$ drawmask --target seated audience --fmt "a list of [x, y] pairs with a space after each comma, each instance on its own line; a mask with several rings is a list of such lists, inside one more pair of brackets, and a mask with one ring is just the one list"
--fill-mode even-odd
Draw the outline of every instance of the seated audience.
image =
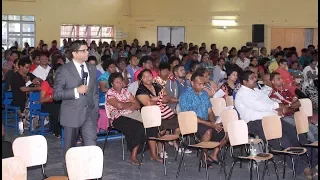
[[229, 97], [227, 96], [232, 96], [234, 98], [241, 85], [240, 84], [237, 80], [238, 80], [238, 72], [234, 69], [232, 70], [228, 70], [227, 73], [227, 79], [221, 86], [221, 88], [226, 94], [224, 98]]
[[[294, 112], [298, 111], [301, 105], [297, 97], [284, 87], [283, 86], [283, 82], [281, 77], [279, 73], [275, 72], [274, 72], [270, 75], [270, 79], [272, 83], [272, 87], [273, 89], [270, 96], [269, 95], [270, 99], [278, 103], [281, 103], [288, 108], [287, 112], [284, 115], [284, 116], [283, 120], [295, 126], [295, 122], [293, 116]], [[310, 123], [309, 126], [309, 131], [308, 136], [310, 141], [313, 142], [318, 139], [318, 128], [314, 125]]]
[[292, 63], [289, 70], [288, 70], [292, 77], [293, 76], [295, 78], [303, 78], [303, 76], [302, 72], [297, 68], [299, 68], [299, 64], [296, 60], [295, 62], [292, 62]]
[[264, 58], [260, 59], [258, 68], [259, 72], [259, 74], [258, 78], [260, 77], [261, 79], [264, 75], [265, 74], [269, 74], [269, 70], [268, 68], [270, 64], [270, 59], [268, 58]]
[[142, 70], [147, 69], [151, 70], [153, 78], [157, 77], [158, 76], [156, 72], [156, 71], [153, 70], [153, 58], [150, 56], [143, 56], [140, 60], [140, 66], [141, 68], [134, 73], [134, 81], [137, 81], [138, 80], [138, 76]]
[[103, 68], [105, 72], [98, 78], [99, 86], [99, 103], [104, 103], [105, 101], [105, 94], [108, 90], [110, 88], [109, 85], [109, 78], [110, 74], [116, 72], [116, 62], [113, 60], [110, 59], [108, 60], [103, 61]]
[[[88, 62], [90, 64], [97, 66], [97, 60], [95, 56], [89, 56], [88, 59], [87, 63]], [[97, 68], [96, 73], [97, 71], [97, 77], [96, 75], [97, 80], [97, 82], [99, 78], [102, 74]]]
[[[266, 140], [264, 134], [262, 126], [262, 118], [266, 116], [282, 115], [286, 113], [287, 109], [283, 104], [272, 101], [268, 96], [258, 89], [255, 88], [257, 79], [256, 75], [251, 71], [244, 71], [240, 76], [240, 81], [242, 85], [237, 94], [235, 101], [235, 106], [240, 115], [240, 119], [246, 121], [248, 126], [249, 133], [260, 137], [261, 139]], [[281, 120], [283, 132], [281, 140], [282, 146], [283, 148], [292, 147], [299, 147], [296, 137], [296, 131], [295, 127], [283, 120]], [[297, 174], [302, 174], [305, 170], [309, 176], [311, 171], [303, 161], [295, 161]], [[271, 140], [269, 143], [273, 149], [277, 149], [282, 150], [280, 146], [279, 147], [279, 142], [275, 140]], [[300, 137], [300, 142], [307, 144], [308, 142], [306, 138]], [[317, 160], [316, 161], [318, 155], [313, 152], [315, 165]], [[287, 162], [289, 167], [292, 167], [290, 159]]]
[[196, 72], [197, 70], [199, 74], [204, 77], [205, 85], [204, 84], [204, 89], [208, 94], [211, 99], [215, 93], [216, 92], [218, 88], [216, 84], [212, 81], [210, 79], [208, 70], [205, 68], [201, 67], [196, 70]]
[[11, 90], [11, 86], [13, 82], [12, 79], [13, 81], [13, 77], [15, 73], [19, 70], [18, 64], [19, 62], [19, 58], [17, 59], [15, 59], [13, 63], [13, 66], [12, 70], [10, 70], [6, 73], [5, 78], [5, 82], [4, 91], [8, 91]]
[[310, 64], [304, 68], [303, 73], [304, 78], [302, 84], [302, 90], [306, 95], [310, 97], [311, 100], [313, 105], [313, 109], [317, 109], [318, 107], [318, 88], [316, 87], [314, 81], [319, 78], [318, 77], [317, 72], [318, 74], [318, 68], [316, 67], [317, 61], [312, 60]]
[[30, 72], [32, 72], [37, 68], [40, 63], [40, 58], [41, 52], [39, 50], [35, 50], [31, 55], [32, 59], [32, 64], [30, 68]]
[[269, 68], [269, 72], [271, 73], [276, 70], [279, 66], [279, 63], [282, 58], [283, 60], [283, 56], [281, 52], [279, 52], [275, 54], [274, 57], [274, 61], [271, 62], [268, 68]]
[[[13, 99], [11, 105], [21, 107], [18, 111], [19, 116], [20, 118], [24, 123], [26, 126], [26, 119], [24, 113], [26, 103], [27, 99], [27, 93], [30, 92], [34, 91], [38, 91], [40, 90], [40, 86], [38, 86], [40, 83], [38, 79], [30, 74], [29, 71], [31, 65], [31, 61], [27, 58], [24, 58], [20, 59], [18, 64], [19, 68], [19, 70], [14, 74], [12, 78], [12, 82], [11, 89], [13, 95]], [[35, 87], [30, 87], [29, 84], [33, 84], [32, 83], [36, 85]]]
[[249, 66], [257, 67], [258, 66], [258, 62], [256, 57], [251, 57], [250, 60], [250, 62]]
[[183, 65], [177, 65], [173, 67], [174, 80], [176, 81], [178, 89], [178, 97], [185, 92], [185, 91], [190, 84], [189, 85], [186, 79], [186, 73]]
[[[147, 69], [143, 69], [137, 78], [140, 80], [140, 84], [138, 89], [136, 93], [136, 97], [142, 106], [158, 105], [161, 110], [161, 118], [162, 120], [160, 129], [161, 129], [160, 135], [164, 135], [165, 134], [167, 130], [174, 130], [174, 134], [176, 135], [180, 135], [180, 133], [177, 116], [167, 104], [171, 99], [167, 94], [167, 93], [164, 88], [160, 85], [155, 83], [153, 83], [153, 79], [151, 70]], [[157, 146], [161, 150], [157, 152], [161, 152], [162, 150], [161, 146]], [[178, 146], [175, 142], [175, 144], [176, 150]], [[161, 158], [163, 155], [163, 153], [160, 153]]]
[[46, 78], [51, 68], [49, 65], [48, 57], [43, 53], [40, 56], [40, 63], [37, 67], [32, 73], [37, 77], [43, 80], [46, 80]]
[[226, 73], [225, 64], [225, 59], [223, 58], [219, 58], [217, 62], [217, 64], [218, 65], [214, 66], [213, 73], [213, 82], [218, 85], [219, 84], [221, 80], [225, 79], [227, 77]]
[[[141, 114], [138, 110], [141, 108], [139, 103], [126, 88], [123, 88], [123, 76], [119, 73], [112, 73], [109, 78], [109, 85], [111, 88], [107, 91], [106, 98], [106, 107], [109, 111], [112, 119], [113, 119], [113, 126], [124, 134], [126, 139], [128, 148], [131, 152], [129, 162], [135, 165], [141, 164], [137, 157], [137, 154], [142, 152], [143, 145], [146, 140], [146, 136], [151, 137], [157, 137], [157, 128], [147, 128], [146, 135], [142, 122]], [[157, 156], [156, 151], [156, 141], [149, 140], [148, 143], [149, 143], [151, 160], [162, 162], [162, 159]]]
[[53, 98], [53, 88], [55, 77], [56, 70], [61, 66], [63, 66], [59, 63], [55, 63], [57, 64], [53, 64], [53, 65], [46, 79], [46, 80], [41, 83], [40, 98], [40, 102], [42, 105], [41, 112], [46, 112], [50, 114], [50, 119], [49, 117], [50, 123], [50, 129], [56, 137], [60, 138], [61, 132], [61, 127], [59, 119], [60, 113], [61, 101], [55, 101]]
[[130, 75], [131, 79], [129, 79], [129, 83], [133, 83], [134, 81], [134, 76], [135, 72], [139, 70], [140, 69], [139, 65], [138, 67], [139, 61], [135, 55], [131, 55], [130, 60], [129, 58], [129, 63], [126, 68], [127, 68], [127, 71]]
[[168, 64], [169, 62], [170, 70], [169, 79], [173, 79], [174, 78], [173, 69], [175, 66], [180, 64], [180, 60], [179, 57], [175, 56], [171, 56], [169, 59]]
[[127, 58], [123, 57], [122, 57], [118, 59], [117, 62], [117, 72], [120, 72], [122, 75], [124, 79], [124, 86], [127, 87], [131, 80], [131, 76], [130, 75], [127, 71]]
[[238, 58], [236, 60], [235, 64], [236, 64], [243, 70], [247, 67], [249, 66], [250, 62], [250, 60], [249, 59], [245, 57], [245, 52], [243, 50], [239, 50], [238, 53]]
[[[219, 161], [218, 158], [219, 148], [221, 148], [225, 145], [226, 141], [225, 133], [223, 130], [221, 123], [216, 124], [216, 117], [212, 109], [212, 105], [210, 101], [210, 98], [208, 94], [204, 89], [205, 85], [205, 77], [199, 71], [195, 71], [191, 78], [191, 83], [192, 87], [188, 87], [187, 89], [179, 98], [180, 112], [190, 111], [194, 111], [198, 118], [198, 129], [196, 134], [200, 139], [201, 142], [206, 141], [213, 141], [221, 143], [219, 147], [214, 149], [210, 155], [211, 158], [207, 160], [208, 166], [212, 166], [213, 163], [217, 163]], [[204, 161], [204, 153], [208, 153], [203, 151], [202, 156], [202, 161]]]
[[190, 70], [187, 74], [186, 77], [187, 81], [190, 81], [192, 75], [200, 66], [200, 62], [196, 61], [191, 61], [190, 64]]

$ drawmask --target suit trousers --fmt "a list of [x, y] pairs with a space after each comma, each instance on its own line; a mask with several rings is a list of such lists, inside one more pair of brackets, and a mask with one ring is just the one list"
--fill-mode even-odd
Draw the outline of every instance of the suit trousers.
[[76, 147], [78, 138], [79, 138], [79, 132], [81, 132], [82, 137], [84, 146], [96, 145], [97, 135], [97, 130], [96, 132], [97, 124], [96, 119], [91, 119], [90, 116], [89, 116], [81, 127], [76, 128], [74, 127], [70, 127], [64, 126], [64, 143], [63, 152], [65, 156], [66, 154], [66, 153], [70, 148], [75, 147]]
[[[287, 122], [281, 119], [282, 127], [282, 138], [280, 139], [283, 148], [292, 147], [300, 147], [296, 137], [297, 133], [295, 127]], [[263, 130], [262, 124], [262, 120], [254, 120], [256, 121], [251, 121], [247, 123], [249, 133], [258, 136], [263, 140], [266, 141]], [[302, 161], [296, 158], [294, 158], [295, 165], [296, 169], [296, 172], [298, 175], [303, 173], [304, 169], [308, 167], [308, 165]], [[270, 140], [269, 143], [273, 149], [280, 150], [281, 150], [281, 148], [278, 142], [278, 140]], [[318, 152], [314, 153], [313, 154], [313, 164], [318, 164]], [[308, 142], [307, 138], [304, 136], [300, 136], [300, 140], [303, 144], [307, 144]], [[292, 163], [288, 155], [286, 161], [290, 168], [292, 167]], [[306, 163], [307, 159], [305, 155], [301, 156]], [[307, 152], [310, 156], [310, 151], [309, 147]]]

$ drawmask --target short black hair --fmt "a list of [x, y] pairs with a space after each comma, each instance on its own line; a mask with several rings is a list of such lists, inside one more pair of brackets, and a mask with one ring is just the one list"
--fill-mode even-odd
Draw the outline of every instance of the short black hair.
[[173, 67], [173, 72], [177, 72], [180, 67], [185, 67], [181, 64], [179, 64]]
[[43, 48], [45, 46], [49, 46], [47, 44], [43, 44], [41, 47]]
[[75, 52], [79, 50], [81, 46], [82, 45], [86, 45], [87, 47], [87, 43], [80, 40], [76, 40], [72, 42], [70, 46], [70, 48], [71, 52]]
[[141, 68], [143, 64], [147, 63], [147, 61], [150, 61], [148, 60], [153, 61], [153, 58], [150, 56], [143, 56], [140, 60], [139, 64]]
[[266, 49], [265, 47], [261, 47], [260, 52], [261, 54], [263, 50], [267, 50]]
[[240, 75], [240, 83], [243, 85], [244, 84], [243, 81], [249, 81], [249, 76], [252, 74], [254, 74], [254, 72], [250, 70], [245, 70], [247, 71], [243, 71]]
[[177, 60], [180, 64], [180, 60], [179, 57], [173, 56], [171, 57], [170, 57], [168, 61], [169, 65], [173, 64], [173, 62]]
[[236, 68], [232, 67], [230, 69], [229, 67], [226, 71], [227, 78], [228, 77], [234, 72], [237, 72], [238, 74], [238, 70]]
[[306, 48], [304, 48], [300, 51], [303, 53], [307, 53], [309, 50]]
[[244, 50], [238, 50], [237, 54], [238, 56], [242, 53], [246, 53], [245, 52]]
[[19, 61], [18, 65], [19, 67], [22, 66], [24, 67], [26, 64], [30, 64], [31, 66], [32, 63], [30, 59], [28, 58], [30, 57], [23, 57], [25, 58], [21, 58]]
[[140, 80], [141, 80], [144, 72], [148, 72], [152, 74], [152, 71], [148, 69], [143, 69], [138, 75], [137, 77], [139, 81]]
[[196, 65], [199, 65], [201, 63], [197, 61], [191, 61], [190, 66], [190, 70], [194, 69]]
[[310, 48], [314, 48], [315, 50], [315, 46], [313, 45], [308, 45], [308, 50]]
[[204, 73], [208, 72], [208, 69], [204, 67], [200, 67], [196, 70], [197, 72], [198, 73], [202, 76], [204, 76]]
[[274, 71], [274, 73], [273, 71], [270, 75], [270, 81], [272, 81], [275, 77], [276, 75], [280, 75], [280, 73]]
[[20, 58], [20, 52], [15, 50], [13, 50], [12, 52], [11, 50], [10, 56], [13, 54], [17, 54], [18, 58]]
[[282, 64], [286, 62], [287, 64], [287, 60], [285, 59], [281, 59], [279, 62], [279, 64]]
[[263, 66], [265, 64], [269, 61], [270, 61], [270, 59], [266, 57], [264, 57], [259, 61], [259, 65]]
[[113, 59], [109, 59], [105, 61], [104, 61], [102, 65], [102, 69], [103, 67], [104, 71], [108, 71], [106, 70], [108, 69], [110, 65], [114, 64], [116, 67], [116, 63]]
[[111, 59], [111, 56], [109, 55], [105, 55], [101, 56], [101, 61], [102, 63], [107, 60]]
[[274, 56], [276, 58], [280, 57], [278, 56], [283, 56], [281, 52], [277, 52]]
[[89, 56], [88, 58], [88, 62], [92, 60], [96, 62], [97, 62], [97, 60], [96, 56]]
[[297, 56], [297, 53], [292, 51], [291, 51], [287, 53], [287, 56], [288, 58], [293, 56], [293, 55]]
[[114, 72], [116, 73], [111, 73], [109, 77], [108, 84], [109, 82], [109, 87], [112, 87], [112, 84], [116, 78], [121, 78], [123, 80], [124, 79], [121, 73], [119, 72]]
[[158, 69], [160, 70], [158, 71], [165, 70], [166, 69], [170, 71], [170, 67], [169, 63], [165, 62], [161, 62], [159, 65]]
[[36, 51], [33, 51], [31, 56], [33, 60], [37, 58], [35, 57], [40, 57], [41, 52], [38, 50], [34, 50]]
[[196, 51], [193, 51], [192, 54], [200, 54]]
[[196, 71], [192, 74], [191, 79], [191, 81], [193, 81], [198, 77], [203, 77], [203, 75], [200, 71]]

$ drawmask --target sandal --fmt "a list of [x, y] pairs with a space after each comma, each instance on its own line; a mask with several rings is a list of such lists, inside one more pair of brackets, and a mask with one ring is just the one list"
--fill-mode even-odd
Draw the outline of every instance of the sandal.
[[129, 159], [128, 162], [134, 165], [138, 165], [137, 166], [141, 165], [141, 162], [139, 160], [135, 160], [133, 161]]
[[151, 156], [150, 160], [153, 161], [155, 160], [156, 161], [163, 163], [163, 159], [159, 158], [161, 157], [153, 158]]

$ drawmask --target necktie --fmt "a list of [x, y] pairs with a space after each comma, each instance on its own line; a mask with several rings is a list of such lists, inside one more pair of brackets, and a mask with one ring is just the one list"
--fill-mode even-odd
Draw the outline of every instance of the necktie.
[[84, 84], [84, 65], [82, 64], [80, 65], [81, 69], [81, 76], [82, 84]]

